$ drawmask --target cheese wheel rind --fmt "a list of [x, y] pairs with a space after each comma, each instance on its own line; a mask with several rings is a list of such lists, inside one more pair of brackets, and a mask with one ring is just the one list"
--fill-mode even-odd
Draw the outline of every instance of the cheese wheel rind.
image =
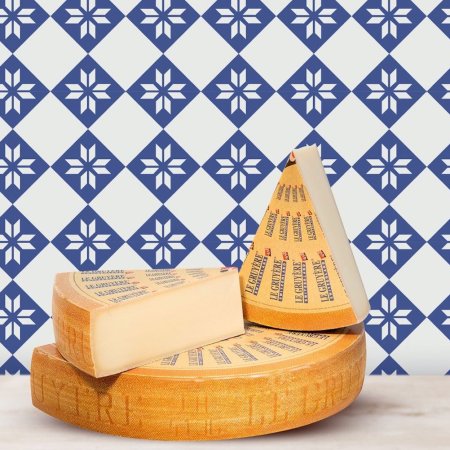
[[[33, 354], [31, 372], [32, 401], [34, 406], [52, 416], [81, 427], [101, 432], [139, 438], [166, 440], [218, 440], [268, 434], [298, 427], [329, 417], [349, 405], [358, 395], [362, 387], [365, 369], [365, 339], [363, 326], [336, 331], [328, 343], [320, 344], [304, 353], [266, 360], [259, 363], [232, 364], [225, 368], [213, 366], [195, 369], [160, 366], [156, 363], [105, 378], [94, 378], [77, 369], [64, 359], [53, 344], [36, 348]], [[220, 343], [226, 351], [235, 342], [248, 342], [248, 338], [239, 336]], [[282, 330], [262, 329], [267, 343], [267, 336], [281, 336]], [[219, 348], [216, 344], [202, 349]], [[289, 338], [297, 332], [287, 332]], [[252, 343], [262, 342], [255, 337]]]

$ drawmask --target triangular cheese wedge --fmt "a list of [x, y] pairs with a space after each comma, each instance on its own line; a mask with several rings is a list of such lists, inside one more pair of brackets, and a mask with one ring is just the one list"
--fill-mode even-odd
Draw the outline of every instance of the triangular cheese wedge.
[[96, 377], [112, 375], [169, 355], [219, 341], [244, 333], [244, 326], [237, 268], [223, 268], [213, 269], [170, 269], [148, 270], [122, 270], [60, 273], [56, 275], [53, 294], [53, 321], [56, 343], [59, 351], [68, 361], [81, 370]]
[[240, 272], [240, 280], [245, 318], [250, 321], [277, 328], [295, 330], [328, 330], [363, 322], [369, 311], [369, 303], [329, 184], [316, 146], [307, 146], [291, 153]]

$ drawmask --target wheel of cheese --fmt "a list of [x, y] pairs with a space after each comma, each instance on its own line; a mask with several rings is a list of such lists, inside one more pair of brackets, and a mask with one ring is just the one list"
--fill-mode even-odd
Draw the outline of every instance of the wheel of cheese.
[[52, 416], [81, 427], [101, 432], [139, 438], [167, 440], [216, 440], [261, 435], [299, 427], [331, 416], [346, 407], [356, 398], [362, 387], [365, 368], [365, 345], [364, 328], [360, 326], [318, 333], [278, 330], [247, 323], [245, 334], [221, 342], [168, 357], [142, 367], [104, 378], [94, 378], [77, 369], [62, 358], [53, 344], [36, 348], [32, 357], [31, 379], [32, 399], [34, 406]]

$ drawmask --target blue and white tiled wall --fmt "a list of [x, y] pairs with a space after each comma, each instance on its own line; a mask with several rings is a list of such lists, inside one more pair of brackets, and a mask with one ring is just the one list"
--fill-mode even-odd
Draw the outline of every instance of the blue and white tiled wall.
[[51, 285], [55, 271], [103, 268], [240, 265], [289, 152], [298, 145], [317, 142], [373, 307], [366, 323], [368, 335], [368, 374], [446, 374], [450, 369], [450, 0], [342, 0], [217, 0], [0, 0], [0, 373], [27, 373], [32, 347], [51, 341]]

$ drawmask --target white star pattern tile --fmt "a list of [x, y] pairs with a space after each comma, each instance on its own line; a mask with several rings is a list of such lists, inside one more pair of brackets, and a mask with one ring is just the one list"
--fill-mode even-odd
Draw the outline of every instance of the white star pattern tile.
[[[8, 221], [19, 222], [21, 234], [33, 235], [30, 246], [15, 266], [0, 260], [0, 294], [13, 293], [36, 312], [22, 339], [12, 342], [0, 323], [0, 374], [28, 373], [32, 348], [54, 340], [50, 318], [53, 273], [66, 270], [235, 265], [239, 267], [270, 199], [288, 153], [298, 146], [317, 143], [373, 310], [379, 308], [382, 297], [395, 298], [401, 310], [409, 311], [395, 338], [383, 336], [381, 329], [366, 319], [368, 357], [366, 372], [374, 374], [450, 374], [450, 338], [446, 322], [449, 298], [450, 174], [450, 46], [447, 3], [440, 0], [278, 0], [237, 2], [230, 0], [94, 0], [20, 0], [31, 20], [15, 21], [14, 34], [8, 7], [0, 25], [0, 228]], [[68, 250], [66, 234], [77, 233], [81, 219], [91, 221], [108, 237], [108, 248], [98, 253], [96, 262], [81, 260], [79, 254]], [[171, 229], [156, 242], [161, 249], [174, 235], [183, 240], [164, 260], [143, 246], [145, 235], [155, 234], [161, 222]], [[11, 185], [9, 174], [22, 159], [28, 161], [17, 185]], [[220, 172], [224, 160], [232, 172], [245, 175], [243, 184], [233, 184], [232, 175]], [[10, 146], [17, 148], [15, 161], [10, 159]], [[219, 236], [228, 236], [226, 251]], [[70, 8], [80, 10], [75, 20]]]

